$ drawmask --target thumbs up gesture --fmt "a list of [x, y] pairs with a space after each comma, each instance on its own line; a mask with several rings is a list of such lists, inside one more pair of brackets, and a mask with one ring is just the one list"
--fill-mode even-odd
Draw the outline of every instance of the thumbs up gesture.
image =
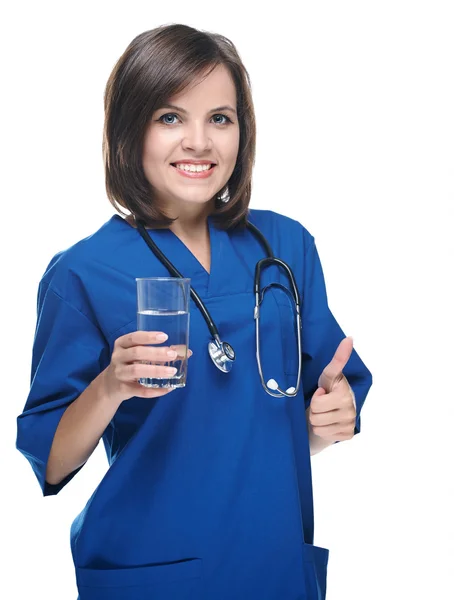
[[[354, 435], [356, 416], [356, 405], [353, 391], [342, 371], [350, 358], [353, 348], [353, 341], [352, 337], [346, 337], [340, 343], [331, 361], [324, 369], [318, 381], [318, 388], [312, 396], [310, 405], [306, 412], [309, 429], [309, 437], [311, 449], [316, 448], [314, 453], [333, 442], [351, 439]], [[322, 444], [321, 439], [328, 443]]]

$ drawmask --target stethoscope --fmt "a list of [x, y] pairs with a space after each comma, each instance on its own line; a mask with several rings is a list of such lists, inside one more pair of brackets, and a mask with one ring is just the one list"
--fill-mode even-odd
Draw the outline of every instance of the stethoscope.
[[[297, 395], [301, 381], [302, 359], [302, 346], [301, 333], [302, 329], [299, 293], [292, 270], [284, 261], [275, 257], [266, 239], [259, 229], [251, 223], [247, 221], [247, 227], [260, 241], [268, 256], [257, 263], [255, 269], [254, 286], [255, 300], [254, 317], [256, 325], [256, 355], [259, 374], [263, 388], [268, 394], [274, 397], [293, 397]], [[293, 301], [295, 305], [297, 325], [298, 360], [298, 370], [296, 387], [290, 387], [286, 391], [282, 390], [274, 379], [270, 379], [265, 385], [260, 355], [260, 336], [259, 331], [260, 309], [266, 290], [271, 287], [280, 287]], [[195, 290], [191, 286], [190, 290], [191, 296], [206, 322], [212, 337], [208, 344], [209, 355], [217, 368], [224, 373], [230, 372], [236, 357], [233, 347], [228, 343], [221, 340], [218, 330], [206, 307]], [[146, 229], [144, 223], [136, 219], [137, 229], [149, 248], [174, 277], [185, 278], [167, 258], [157, 246]], [[270, 283], [260, 291], [260, 279], [262, 270], [272, 264], [283, 268], [290, 281], [292, 290], [291, 292], [284, 286], [279, 283]]]

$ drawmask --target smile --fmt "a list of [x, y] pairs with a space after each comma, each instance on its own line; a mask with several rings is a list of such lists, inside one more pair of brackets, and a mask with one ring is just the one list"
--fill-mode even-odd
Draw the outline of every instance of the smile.
[[214, 168], [217, 166], [213, 164], [200, 165], [196, 165], [184, 163], [179, 164], [170, 164], [181, 175], [185, 177], [194, 178], [206, 178], [210, 176], [214, 170]]

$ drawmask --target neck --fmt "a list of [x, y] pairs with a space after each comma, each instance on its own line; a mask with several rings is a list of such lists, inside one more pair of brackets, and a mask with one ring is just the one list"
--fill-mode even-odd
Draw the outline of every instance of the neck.
[[[214, 205], [210, 202], [201, 206], [193, 207], [189, 206], [181, 207], [179, 211], [171, 210], [167, 207], [164, 211], [167, 216], [176, 219], [168, 228], [179, 237], [183, 237], [188, 240], [199, 240], [208, 235], [208, 216], [213, 213]], [[135, 218], [131, 215], [125, 219], [131, 226], [135, 227]]]
[[213, 212], [214, 208], [213, 202], [208, 202], [202, 205], [187, 203], [181, 204], [177, 207], [166, 207], [165, 212], [172, 218], [178, 217], [169, 227], [175, 234], [189, 240], [197, 240], [206, 236], [208, 232], [208, 216]]
[[199, 240], [207, 235], [208, 231], [208, 221], [207, 216], [194, 219], [188, 219], [182, 220], [180, 216], [175, 222], [170, 225], [170, 230], [178, 236], [187, 239]]

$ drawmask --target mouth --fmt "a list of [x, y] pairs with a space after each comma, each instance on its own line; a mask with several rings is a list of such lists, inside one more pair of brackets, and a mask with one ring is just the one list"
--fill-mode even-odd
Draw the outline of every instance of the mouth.
[[[211, 163], [210, 168], [209, 167], [208, 171], [217, 165], [215, 164], [217, 163]], [[177, 167], [177, 163], [169, 163], [173, 166], [171, 167], [175, 167], [175, 169], [179, 168]], [[187, 164], [191, 164], [189, 163], [184, 163]]]
[[211, 176], [212, 173], [217, 165], [214, 163], [206, 163], [203, 165], [197, 165], [185, 163], [185, 169], [181, 166], [177, 166], [178, 163], [170, 163], [173, 168], [182, 176], [192, 178], [203, 179]]

